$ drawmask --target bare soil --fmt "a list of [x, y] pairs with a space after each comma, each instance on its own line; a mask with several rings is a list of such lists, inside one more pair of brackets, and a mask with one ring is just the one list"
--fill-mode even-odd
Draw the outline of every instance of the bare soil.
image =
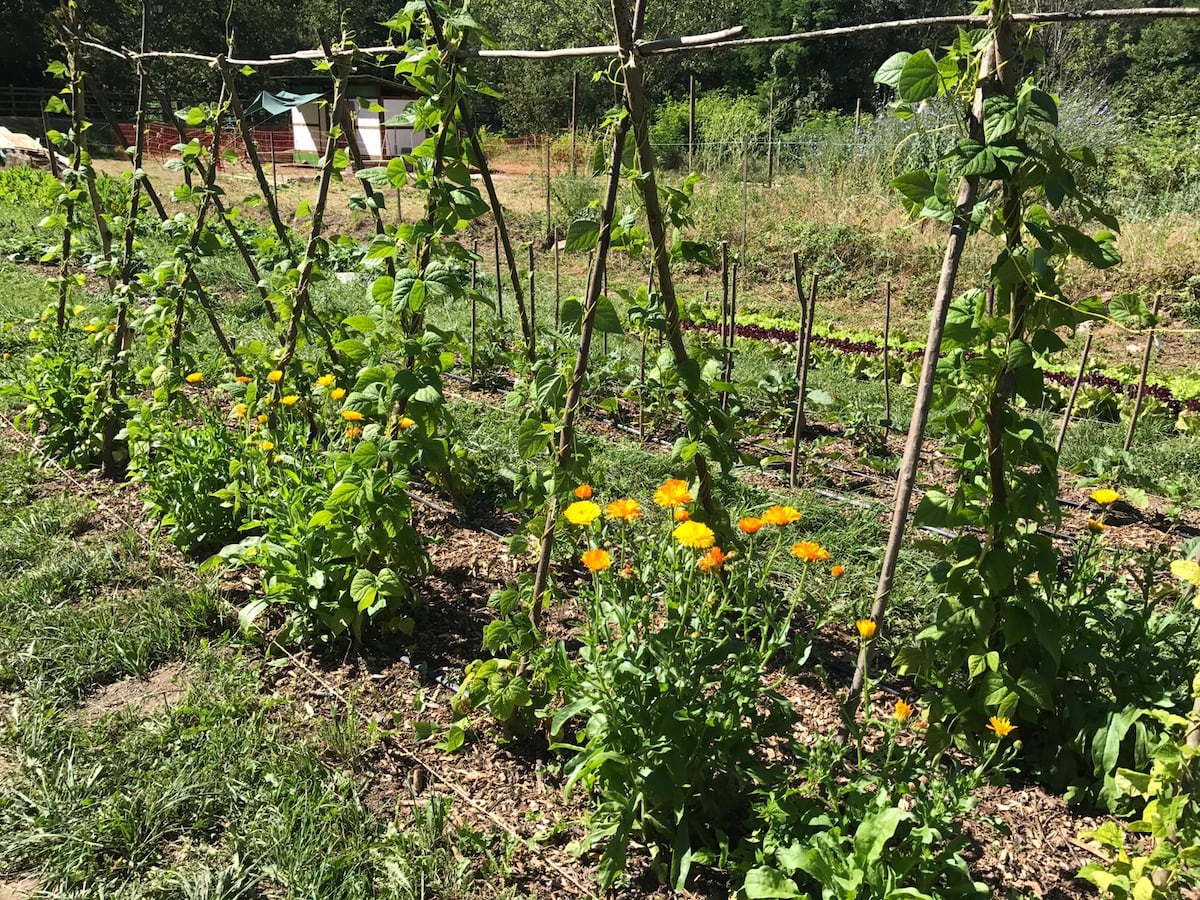
[[142, 679], [126, 678], [103, 687], [83, 704], [79, 715], [86, 721], [93, 721], [107, 714], [126, 710], [142, 716], [150, 716], [160, 713], [181, 701], [187, 692], [187, 669], [183, 663], [176, 662], [161, 666]]

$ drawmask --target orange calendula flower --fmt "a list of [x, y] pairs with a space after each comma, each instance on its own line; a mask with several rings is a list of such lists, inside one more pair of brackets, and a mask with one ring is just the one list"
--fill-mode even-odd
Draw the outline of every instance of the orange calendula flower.
[[280, 370], [276, 369], [270, 371], [267, 376], [268, 381], [275, 383], [281, 382], [285, 374]]
[[655, 492], [653, 499], [657, 505], [667, 508], [673, 508], [682, 506], [692, 502], [693, 498], [685, 481], [680, 479], [667, 479]]
[[87, 333], [95, 333], [99, 331], [99, 326], [95, 324], [88, 324], [83, 327], [83, 330]]
[[895, 704], [893, 716], [896, 720], [901, 723], [905, 722], [915, 710], [916, 708], [902, 699], [898, 699]]
[[1003, 739], [1016, 728], [1007, 717], [993, 716], [989, 718], [988, 728], [996, 734], [998, 738]]
[[776, 505], [769, 508], [762, 514], [761, 519], [764, 524], [775, 526], [786, 526], [800, 521], [802, 517], [801, 513], [793, 507]]
[[1092, 492], [1091, 499], [1096, 503], [1103, 506], [1107, 506], [1121, 499], [1121, 495], [1117, 491], [1107, 488], [1103, 488]]
[[570, 524], [583, 527], [590, 526], [601, 514], [600, 506], [590, 501], [578, 501], [569, 505], [564, 512], [564, 516]]
[[864, 640], [870, 640], [875, 635], [877, 628], [877, 624], [873, 619], [867, 618], [856, 620], [856, 627], [860, 637]]
[[696, 562], [701, 571], [711, 574], [720, 570], [729, 558], [719, 547], [713, 546]]
[[233, 408], [233, 414], [238, 418], [242, 418], [246, 416], [248, 409], [245, 403], [237, 403]]
[[364, 416], [362, 412], [355, 410], [342, 410], [340, 414], [345, 421], [355, 422], [364, 420]]
[[830, 572], [831, 576], [835, 578], [840, 578], [845, 574], [845, 570], [844, 566], [840, 565], [835, 565], [831, 567]]
[[1087, 529], [1094, 534], [1102, 534], [1108, 530], [1109, 526], [1102, 522], [1095, 519], [1090, 519], [1087, 524]]
[[247, 376], [243, 375], [235, 376], [235, 381], [242, 384], [248, 384], [251, 379]]
[[406, 430], [416, 425], [416, 421], [408, 416], [405, 416], [400, 419], [398, 424], [400, 428]]
[[111, 323], [106, 326], [106, 330], [111, 333], [115, 333], [117, 329], [116, 324]]
[[265, 424], [269, 418], [265, 414], [260, 414], [256, 417], [259, 424]]
[[579, 500], [592, 500], [593, 490], [590, 484], [581, 484], [574, 489], [574, 496]]
[[712, 530], [705, 524], [693, 521], [687, 521], [677, 526], [672, 533], [678, 543], [684, 546], [695, 549], [706, 549], [712, 547], [715, 543], [715, 536]]
[[320, 376], [317, 380], [317, 384], [322, 387], [329, 388], [334, 382], [334, 376], [331, 374], [327, 374]]
[[690, 520], [690, 513], [685, 508], [679, 507], [673, 510], [673, 519], [677, 522], [684, 522]]
[[588, 570], [594, 573], [600, 572], [608, 569], [611, 565], [611, 556], [607, 551], [600, 549], [590, 549], [582, 554], [581, 560]]
[[825, 561], [829, 559], [829, 551], [818, 543], [811, 541], [801, 541], [792, 545], [789, 552], [796, 558], [804, 562], [812, 562]]
[[353, 440], [361, 436], [362, 432], [362, 428], [358, 426], [348, 426], [345, 432], [345, 435], [348, 440]]
[[343, 398], [346, 394], [346, 390], [343, 388], [336, 388], [329, 392], [331, 393], [329, 395], [334, 401], [339, 400]]
[[763, 521], [757, 517], [744, 517], [738, 520], [738, 528], [744, 533], [748, 535], [756, 534], [764, 525]]
[[184, 380], [190, 384], [197, 384], [203, 381], [204, 377], [203, 373], [199, 372], [193, 372], [186, 375]]
[[275, 445], [272, 441], [266, 440], [261, 442], [260, 447], [265, 452], [269, 452], [274, 449]]
[[622, 498], [610, 502], [605, 509], [605, 516], [611, 520], [615, 519], [630, 522], [637, 520], [642, 515], [642, 507], [638, 501], [627, 498]]
[[298, 395], [291, 394], [282, 397], [280, 401], [284, 406], [294, 406], [300, 399]]

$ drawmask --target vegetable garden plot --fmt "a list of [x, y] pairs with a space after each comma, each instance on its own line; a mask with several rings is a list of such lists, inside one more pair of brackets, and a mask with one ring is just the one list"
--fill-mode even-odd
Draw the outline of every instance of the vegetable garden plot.
[[[738, 460], [739, 421], [729, 402], [736, 294], [730, 294], [719, 357], [698, 357], [684, 339], [673, 267], [716, 258], [691, 229], [692, 180], [660, 185], [649, 141], [643, 57], [657, 51], [714, 49], [730, 35], [643, 43], [641, 10], [613, 0], [615, 79], [625, 100], [603, 124], [611, 135], [606, 188], [596, 216], [570, 223], [567, 249], [595, 252], [585, 296], [564, 301], [559, 329], [538, 318], [533, 281], [524, 281], [472, 115], [485, 92], [469, 65], [485, 38], [467, 12], [444, 3], [410, 4], [390, 22], [398, 47], [361, 50], [345, 38], [310, 55], [330, 82], [329, 128], [305, 235], [287, 227], [261, 161], [249, 153], [270, 228], [239, 218], [220, 179], [223, 125], [233, 119], [250, 151], [238, 60], [216, 58], [220, 97], [183, 113], [207, 140], [180, 135], [176, 200], [189, 210], [154, 223], [141, 158], [142, 115], [126, 190], [106, 200], [85, 147], [81, 92], [87, 52], [113, 52], [137, 66], [143, 110], [156, 53], [112, 51], [88, 40], [74, 4], [64, 14], [64, 91], [48, 111], [72, 115], [72, 130], [50, 136], [69, 161], [47, 227], [60, 233], [56, 302], [33, 328], [40, 345], [17, 372], [24, 422], [60, 458], [142, 480], [149, 503], [184, 549], [208, 565], [258, 570], [262, 590], [240, 610], [244, 628], [276, 627], [278, 641], [357, 646], [417, 628], [416, 597], [432, 566], [408, 488], [415, 474], [461, 509], [495, 476], [470, 453], [444, 393], [444, 378], [465, 353], [474, 367], [480, 343], [434, 324], [434, 306], [487, 306], [462, 229], [491, 214], [520, 326], [519, 341], [493, 337], [519, 375], [508, 401], [520, 410], [511, 504], [523, 519], [508, 548], [534, 563], [494, 598], [499, 616], [483, 630], [480, 660], [467, 665], [458, 701], [468, 714], [486, 710], [506, 738], [543, 734], [591, 805], [580, 852], [594, 854], [603, 889], [620, 883], [633, 850], [663, 882], [682, 890], [701, 868], [722, 870], [746, 896], [967, 896], [987, 890], [972, 881], [958, 824], [983, 781], [1013, 766], [1066, 794], [1117, 809], [1158, 796], [1172, 813], [1149, 824], [1159, 835], [1152, 872], [1119, 858], [1086, 874], [1108, 891], [1143, 882], [1169, 891], [1194, 879], [1186, 838], [1198, 826], [1185, 772], [1194, 759], [1187, 714], [1196, 659], [1194, 543], [1117, 564], [1099, 549], [1115, 492], [1095, 492], [1096, 526], [1070, 560], [1043, 531], [1059, 521], [1058, 452], [1029, 410], [1038, 406], [1064, 330], [1117, 311], [1097, 298], [1071, 300], [1057, 280], [1068, 261], [1113, 267], [1115, 219], [1082, 191], [1089, 152], [1059, 143], [1056, 99], [1017, 73], [1016, 24], [1028, 19], [997, 3], [986, 18], [968, 17], [948, 48], [890, 57], [877, 73], [904, 116], [935, 96], [962, 105], [965, 129], [931, 170], [906, 173], [893, 183], [910, 213], [948, 223], [950, 232], [874, 605], [855, 602], [858, 666], [843, 697], [842, 730], [806, 747], [794, 741], [795, 708], [772, 687], [772, 674], [809, 662], [797, 611], [819, 621], [810, 579], [844, 574], [788, 503], [745, 509], [723, 502], [719, 488]], [[590, 483], [595, 460], [575, 424], [597, 383], [591, 348], [626, 329], [608, 292], [609, 255], [650, 255], [649, 285], [626, 292], [627, 325], [664, 346], [653, 366], [659, 401], [681, 418], [671, 474], [650, 494]], [[927, 546], [936, 605], [885, 667], [871, 651], [881, 643], [927, 424], [942, 418], [955, 480], [922, 495], [913, 520], [955, 536]], [[412, 112], [428, 139], [383, 168], [363, 166], [346, 98], [355, 64], [374, 55], [399, 58], [394, 71], [418, 93]], [[324, 226], [333, 181], [353, 172], [362, 189], [350, 202], [371, 219], [375, 235], [362, 254], [369, 306], [346, 316], [313, 296], [338, 261]], [[254, 330], [243, 329], [200, 276], [198, 264], [228, 238], [256, 284]], [[954, 292], [964, 242], [980, 230], [1001, 240], [988, 291]], [[385, 224], [386, 193], [407, 185], [424, 197], [419, 220]], [[567, 603], [581, 623], [571, 643], [547, 638], [546, 609]], [[912, 700], [882, 712], [870, 692], [898, 675]], [[89, 269], [107, 288], [101, 303], [75, 305]], [[617, 218], [617, 194], [628, 177], [642, 206]], [[480, 728], [455, 722], [442, 739], [450, 752]], [[1121, 834], [1108, 828], [1097, 839], [1116, 848]], [[1141, 300], [1122, 303], [1153, 325]], [[151, 239], [166, 239], [168, 253], [149, 255]]]

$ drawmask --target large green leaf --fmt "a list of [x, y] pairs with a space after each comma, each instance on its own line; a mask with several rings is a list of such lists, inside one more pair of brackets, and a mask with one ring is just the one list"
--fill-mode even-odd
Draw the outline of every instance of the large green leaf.
[[753, 869], [747, 872], [743, 886], [743, 890], [748, 900], [770, 900], [770, 898], [799, 898], [809, 896], [799, 892], [793, 880], [776, 869], [764, 866]]
[[876, 83], [883, 84], [893, 88], [898, 86], [902, 71], [912, 54], [906, 51], [900, 51], [888, 58], [879, 68], [875, 74], [874, 79]]
[[901, 99], [910, 102], [917, 102], [937, 96], [941, 85], [941, 78], [937, 63], [931, 51], [924, 49], [913, 55], [905, 62], [900, 72], [896, 86]]

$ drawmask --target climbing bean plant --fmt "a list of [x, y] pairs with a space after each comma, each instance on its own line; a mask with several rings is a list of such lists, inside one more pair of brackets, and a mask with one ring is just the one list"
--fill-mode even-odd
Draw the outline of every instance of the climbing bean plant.
[[[945, 331], [946, 357], [939, 368], [937, 408], [955, 466], [954, 483], [927, 491], [916, 512], [916, 524], [955, 529], [956, 536], [935, 548], [940, 558], [931, 575], [942, 593], [930, 623], [899, 656], [900, 667], [929, 685], [930, 740], [948, 744], [952, 734], [971, 735], [992, 715], [1020, 724], [1026, 765], [1049, 778], [1111, 795], [1111, 774], [1118, 762], [1153, 739], [1139, 708], [1169, 701], [1186, 686], [1163, 678], [1128, 678], [1118, 667], [1138, 665], [1122, 653], [1105, 654], [1103, 647], [1125, 650], [1141, 639], [1176, 640], [1174, 619], [1131, 613], [1139, 604], [1122, 576], [1097, 563], [1099, 541], [1085, 541], [1073, 559], [1065, 558], [1044, 527], [1059, 522], [1058, 461], [1053, 442], [1031, 412], [1042, 404], [1043, 370], [1065, 347], [1062, 333], [1110, 312], [1099, 296], [1073, 297], [1063, 280], [1070, 263], [1103, 269], [1118, 265], [1116, 218], [1084, 192], [1086, 171], [1098, 164], [1089, 148], [1065, 145], [1058, 136], [1058, 100], [1032, 78], [1019, 77], [1020, 51], [1005, 4], [994, 4], [992, 29], [961, 32], [942, 52], [899, 53], [886, 61], [875, 77], [898, 93], [893, 112], [909, 118], [923, 102], [959, 103], [967, 123], [982, 98], [982, 126], [951, 141], [936, 167], [904, 173], [892, 182], [912, 216], [950, 222], [955, 218], [955, 192], [962, 179], [978, 178], [979, 190], [967, 224], [972, 233], [991, 237], [1001, 246], [988, 272], [990, 291], [969, 289], [951, 303]], [[1103, 694], [1109, 703], [1088, 702]]]

